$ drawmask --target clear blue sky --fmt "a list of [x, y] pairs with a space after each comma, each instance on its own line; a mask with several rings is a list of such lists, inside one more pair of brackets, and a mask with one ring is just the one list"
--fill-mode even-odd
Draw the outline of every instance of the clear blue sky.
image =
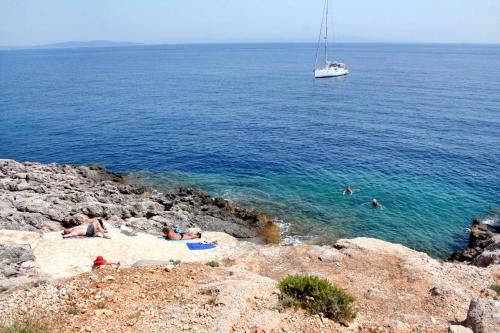
[[[314, 41], [319, 29], [323, 0], [123, 0], [0, 0], [0, 45], [20, 46], [69, 41], [105, 40], [150, 43], [279, 41]], [[330, 0], [336, 40], [343, 41], [411, 42], [500, 43], [500, 0]]]

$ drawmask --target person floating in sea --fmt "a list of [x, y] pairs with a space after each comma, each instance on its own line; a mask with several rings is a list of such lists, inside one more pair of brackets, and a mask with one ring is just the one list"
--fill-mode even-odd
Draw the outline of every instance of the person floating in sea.
[[199, 232], [188, 232], [180, 228], [175, 228], [171, 229], [167, 227], [166, 226], [163, 230], [164, 236], [169, 240], [187, 240], [201, 238], [201, 233]]
[[359, 191], [359, 189], [355, 189], [350, 185], [348, 185], [342, 189], [343, 193], [343, 195], [350, 194], [348, 195], [352, 195], [355, 191]]
[[384, 209], [384, 207], [380, 204], [378, 200], [374, 198], [372, 201], [372, 206], [373, 208]]
[[97, 237], [110, 238], [109, 234], [107, 230], [104, 226], [103, 220], [99, 219], [91, 219], [86, 223], [72, 228], [64, 229], [62, 234], [63, 238], [79, 237], [83, 236], [90, 237]]

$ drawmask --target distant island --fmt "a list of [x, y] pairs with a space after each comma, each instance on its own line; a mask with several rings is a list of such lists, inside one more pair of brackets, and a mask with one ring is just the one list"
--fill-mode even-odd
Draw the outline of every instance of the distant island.
[[142, 43], [124, 42], [102, 41], [69, 41], [57, 43], [40, 45], [32, 46], [0, 46], [0, 49], [42, 49], [65, 48], [77, 48], [100, 47], [115, 47], [132, 46], [143, 45]]

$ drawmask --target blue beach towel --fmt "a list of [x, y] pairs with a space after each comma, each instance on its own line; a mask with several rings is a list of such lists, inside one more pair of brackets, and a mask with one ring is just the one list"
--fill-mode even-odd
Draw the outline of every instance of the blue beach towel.
[[186, 243], [187, 247], [191, 250], [203, 250], [215, 248], [215, 245], [211, 244], [201, 243]]

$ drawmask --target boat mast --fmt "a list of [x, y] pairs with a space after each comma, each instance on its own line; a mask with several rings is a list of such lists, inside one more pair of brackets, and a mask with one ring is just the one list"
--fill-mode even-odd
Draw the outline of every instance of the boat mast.
[[328, 65], [328, 58], [327, 54], [328, 42], [328, 18], [329, 4], [329, 0], [326, 0], [326, 4], [325, 19], [325, 63], [327, 67]]

